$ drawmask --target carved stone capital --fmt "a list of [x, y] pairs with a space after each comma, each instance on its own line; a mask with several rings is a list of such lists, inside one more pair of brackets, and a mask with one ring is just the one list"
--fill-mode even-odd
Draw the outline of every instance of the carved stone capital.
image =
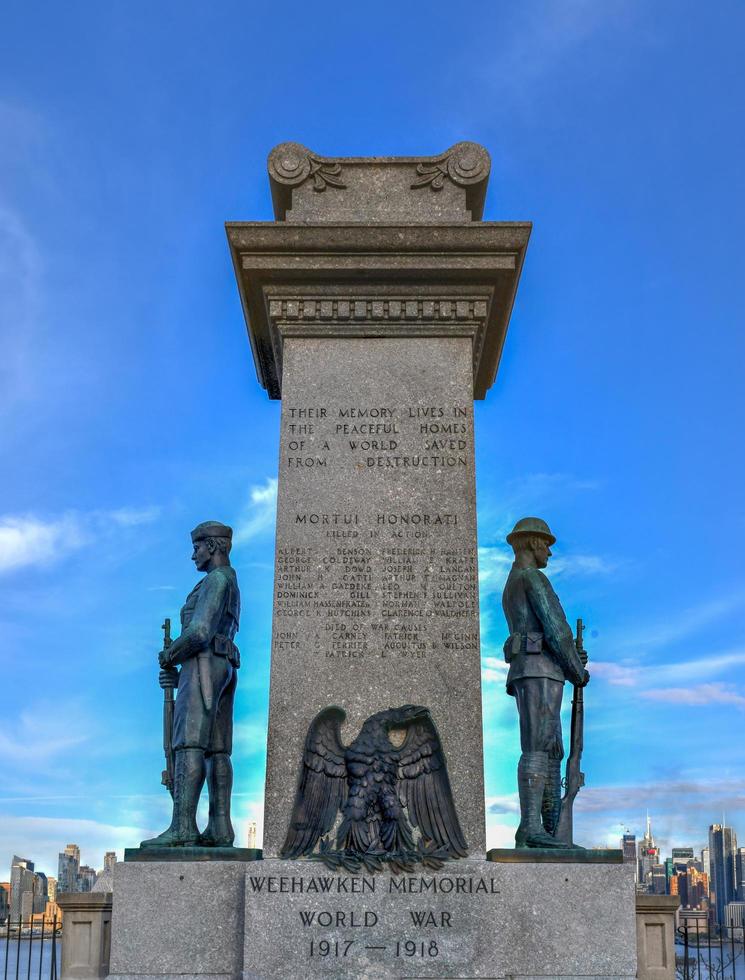
[[[324, 157], [295, 142], [281, 143], [269, 153], [268, 167], [276, 220], [295, 223], [344, 221], [373, 223], [398, 218], [416, 222], [480, 221], [490, 168], [490, 157], [485, 147], [463, 140], [441, 154], [428, 157]], [[420, 193], [422, 187], [437, 193], [433, 196]], [[322, 194], [331, 188], [334, 193]]]
[[420, 162], [416, 168], [417, 179], [411, 184], [414, 189], [428, 185], [432, 191], [442, 190], [446, 179], [450, 179], [456, 186], [467, 187], [487, 181], [490, 170], [490, 156], [483, 146], [470, 141], [464, 141], [456, 144], [439, 157]]

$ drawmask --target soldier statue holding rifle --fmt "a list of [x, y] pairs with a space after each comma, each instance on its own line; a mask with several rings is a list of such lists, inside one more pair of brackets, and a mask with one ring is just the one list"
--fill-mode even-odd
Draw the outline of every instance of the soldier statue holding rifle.
[[[578, 635], [575, 639], [558, 598], [542, 569], [546, 567], [555, 538], [545, 521], [538, 518], [522, 518], [506, 538], [514, 550], [515, 558], [504, 589], [502, 602], [510, 633], [503, 649], [508, 666], [507, 690], [516, 700], [519, 715], [521, 754], [518, 766], [518, 782], [521, 818], [515, 839], [517, 848], [564, 848], [573, 847], [571, 813], [572, 804], [584, 778], [579, 770], [582, 748], [582, 690], [589, 680], [587, 657], [582, 644], [582, 622], [578, 620]], [[574, 684], [571, 749], [564, 783], [566, 791], [562, 801], [561, 761], [564, 754], [560, 715], [565, 680]]]
[[[231, 763], [233, 712], [239, 654], [233, 641], [239, 625], [240, 597], [236, 576], [229, 559], [233, 529], [219, 522], [209, 521], [199, 525], [192, 531], [193, 551], [192, 558], [198, 570], [207, 573], [189, 594], [181, 611], [181, 635], [174, 640], [170, 640], [170, 621], [166, 619], [164, 648], [159, 655], [160, 670], [159, 681], [165, 693], [164, 722], [164, 745], [166, 752], [166, 768], [162, 779], [173, 795], [173, 817], [170, 827], [159, 836], [142, 842], [141, 847], [232, 846], [234, 837], [230, 816], [230, 800], [233, 776]], [[206, 779], [209, 796], [209, 821], [203, 833], [198, 830], [196, 816], [200, 795]], [[174, 705], [172, 691], [179, 689]]]

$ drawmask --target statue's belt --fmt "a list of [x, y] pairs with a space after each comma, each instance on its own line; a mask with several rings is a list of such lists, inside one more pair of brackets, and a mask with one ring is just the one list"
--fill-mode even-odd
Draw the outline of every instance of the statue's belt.
[[513, 659], [521, 654], [539, 654], [543, 653], [543, 646], [544, 634], [541, 632], [530, 631], [525, 633], [513, 633], [508, 639], [504, 647], [504, 654], [506, 662], [510, 663]]
[[218, 656], [226, 657], [236, 668], [240, 666], [240, 656], [239, 649], [229, 637], [220, 634], [216, 634], [211, 645], [211, 650]]

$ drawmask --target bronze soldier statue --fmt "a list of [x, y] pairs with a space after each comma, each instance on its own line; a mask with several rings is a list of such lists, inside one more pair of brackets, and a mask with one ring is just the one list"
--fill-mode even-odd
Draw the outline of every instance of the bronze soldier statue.
[[519, 520], [507, 538], [516, 555], [504, 589], [502, 602], [510, 633], [503, 649], [508, 665], [507, 692], [515, 697], [519, 715], [521, 754], [518, 766], [518, 782], [521, 818], [515, 838], [517, 847], [569, 847], [571, 843], [555, 838], [561, 810], [561, 761], [564, 754], [560, 716], [564, 684], [567, 680], [582, 688], [589, 680], [586, 654], [578, 652], [573, 634], [558, 598], [542, 569], [546, 567], [555, 538], [544, 520], [530, 517]]
[[[233, 529], [219, 522], [209, 521], [198, 525], [191, 533], [194, 548], [192, 558], [198, 570], [207, 573], [189, 594], [181, 611], [181, 634], [159, 653], [160, 672], [159, 681], [162, 688], [178, 688], [173, 715], [172, 737], [173, 765], [173, 817], [170, 827], [159, 836], [142, 842], [141, 847], [233, 846], [234, 836], [230, 815], [230, 800], [233, 778], [230, 756], [232, 751], [233, 708], [240, 654], [233, 641], [239, 625], [240, 597], [236, 575], [229, 561]], [[209, 797], [209, 821], [201, 835], [196, 820], [197, 806], [206, 778]]]

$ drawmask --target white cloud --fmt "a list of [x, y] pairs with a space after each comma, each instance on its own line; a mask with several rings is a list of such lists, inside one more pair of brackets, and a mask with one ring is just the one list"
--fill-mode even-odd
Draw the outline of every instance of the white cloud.
[[[501, 594], [514, 559], [512, 549], [506, 545], [492, 545], [478, 547], [479, 585], [482, 596], [493, 594]], [[553, 578], [591, 578], [611, 575], [620, 567], [621, 562], [595, 555], [585, 554], [570, 554], [550, 559], [547, 573]]]
[[156, 519], [161, 510], [157, 507], [135, 508], [126, 507], [109, 511], [97, 511], [86, 514], [72, 511], [59, 517], [47, 519], [31, 514], [23, 515], [7, 515], [0, 517], [0, 574], [23, 567], [48, 565], [89, 544], [111, 530], [111, 526], [127, 529], [151, 522]]
[[482, 657], [482, 670], [481, 674], [483, 683], [497, 683], [504, 685], [508, 670], [508, 666], [506, 662], [495, 657], [488, 657]]
[[695, 706], [706, 706], [717, 703], [734, 705], [741, 709], [745, 708], [745, 695], [741, 694], [733, 685], [720, 682], [709, 682], [686, 687], [652, 688], [639, 691], [640, 696], [646, 699]]
[[234, 531], [234, 542], [239, 543], [244, 543], [251, 540], [267, 530], [273, 527], [276, 516], [277, 490], [278, 483], [276, 478], [268, 478], [263, 486], [251, 486], [250, 491], [250, 500]]
[[[601, 678], [610, 684], [616, 686], [634, 687], [638, 684], [640, 677], [640, 667], [624, 663], [618, 663], [598, 661], [592, 661], [592, 678]], [[646, 672], [644, 683], [648, 682]]]
[[68, 843], [75, 842], [81, 847], [81, 861], [98, 869], [102, 867], [104, 852], [115, 849], [120, 860], [123, 856], [123, 848], [137, 846], [141, 840], [157, 833], [163, 828], [121, 824], [109, 824], [90, 819], [1, 814], [0, 819], [0, 854], [17, 854], [35, 861], [37, 869], [56, 877], [58, 868], [58, 855]]
[[249, 754], [263, 755], [266, 751], [267, 731], [267, 725], [265, 721], [242, 721], [234, 724], [234, 742], [244, 755]]
[[126, 507], [102, 513], [103, 520], [109, 520], [118, 525], [124, 527], [134, 527], [151, 523], [157, 519], [161, 512], [161, 508], [156, 506], [141, 508]]
[[[0, 756], [5, 764], [21, 766], [26, 770], [30, 768], [36, 771], [69, 753], [91, 739], [93, 732], [79, 701], [49, 703], [41, 702], [28, 706], [21, 711], [17, 718], [8, 717], [0, 730]], [[65, 718], [64, 725], [60, 725], [59, 718]]]
[[0, 519], [0, 573], [28, 565], [46, 565], [68, 553], [83, 547], [87, 540], [85, 532], [78, 518], [73, 515], [68, 515], [56, 520], [44, 521], [31, 515], [25, 516], [6, 516]]
[[644, 624], [630, 636], [626, 629], [619, 639], [618, 644], [622, 648], [649, 649], [663, 648], [697, 633], [708, 625], [730, 618], [735, 611], [745, 608], [745, 591], [739, 590], [718, 598], [707, 600], [691, 608], [677, 610], [673, 616], [669, 614], [655, 622]]

